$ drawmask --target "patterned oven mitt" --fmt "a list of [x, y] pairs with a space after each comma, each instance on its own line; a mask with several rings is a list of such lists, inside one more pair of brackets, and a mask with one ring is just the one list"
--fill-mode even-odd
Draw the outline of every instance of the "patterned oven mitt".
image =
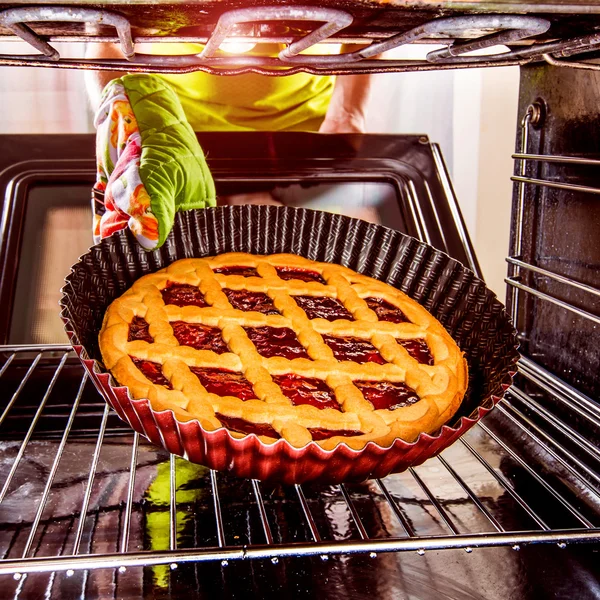
[[128, 226], [142, 247], [149, 251], [161, 246], [172, 228], [176, 211], [215, 206], [216, 199], [214, 183], [196, 136], [188, 122], [175, 92], [165, 83], [155, 76], [135, 73], [110, 82], [103, 91], [101, 104], [95, 116], [97, 169], [97, 180], [93, 190], [104, 193], [104, 215], [94, 215], [94, 242]]

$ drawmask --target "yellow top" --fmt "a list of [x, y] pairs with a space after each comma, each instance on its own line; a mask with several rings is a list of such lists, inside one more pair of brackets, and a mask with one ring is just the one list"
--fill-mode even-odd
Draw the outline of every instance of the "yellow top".
[[[194, 73], [173, 75], [165, 74], [159, 75], [173, 87], [180, 99], [188, 120], [195, 131], [211, 130], [224, 131], [269, 130], [317, 131], [323, 119], [333, 92], [334, 78], [303, 73], [286, 76], [265, 76], [252, 73], [234, 76], [217, 76], [199, 71]], [[202, 45], [169, 43], [152, 46], [153, 54], [199, 54], [202, 50]], [[246, 54], [257, 56], [275, 56], [282, 48], [275, 44], [262, 44]], [[323, 46], [315, 47], [315, 53], [323, 53]], [[220, 56], [228, 55], [221, 51]]]

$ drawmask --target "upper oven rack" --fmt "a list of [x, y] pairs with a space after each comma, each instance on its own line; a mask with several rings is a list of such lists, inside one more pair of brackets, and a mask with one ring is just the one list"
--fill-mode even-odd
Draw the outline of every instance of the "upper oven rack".
[[[477, 15], [448, 9], [411, 12], [393, 7], [382, 10], [379, 6], [365, 13], [329, 6], [306, 6], [293, 4], [236, 8], [219, 13], [212, 9], [194, 11], [182, 3], [175, 16], [152, 9], [153, 17], [143, 17], [146, 6], [137, 4], [133, 8], [117, 3], [90, 8], [85, 5], [17, 5], [0, 10], [0, 38], [25, 40], [38, 54], [0, 54], [0, 66], [28, 66], [137, 72], [185, 73], [199, 71], [222, 75], [253, 73], [276, 76], [305, 72], [323, 75], [338, 75], [520, 65], [542, 61], [566, 67], [593, 69], [600, 66], [578, 59], [600, 49], [600, 11], [593, 7], [579, 7], [588, 14], [585, 20], [572, 16], [573, 7], [565, 6], [565, 14], [491, 14], [484, 6]], [[119, 43], [124, 58], [94, 59], [63, 57], [52, 42], [97, 42]], [[232, 38], [239, 42], [280, 44], [283, 48], [274, 56], [218, 53], [221, 43]], [[146, 54], [135, 50], [139, 43], [166, 44], [174, 42], [198, 43], [205, 46], [200, 53], [181, 55]], [[383, 58], [383, 53], [414, 43], [435, 43], [447, 46], [429, 51], [424, 60]], [[357, 44], [361, 47], [333, 54], [305, 54], [307, 50], [324, 43]], [[534, 12], [530, 6], [514, 12]], [[472, 51], [485, 51], [485, 55], [473, 55]]]
[[[551, 452], [550, 445], [535, 435], [518, 417], [513, 403], [523, 395], [514, 387], [509, 399], [498, 406], [496, 419], [487, 419], [432, 461], [462, 492], [449, 500], [429, 483], [425, 467], [410, 468], [408, 472], [372, 482], [368, 489], [387, 509], [403, 534], [396, 536], [372, 537], [369, 524], [361, 517], [357, 492], [345, 485], [320, 488], [320, 493], [336, 494], [352, 522], [356, 534], [347, 540], [325, 540], [315, 515], [315, 488], [302, 485], [290, 487], [289, 494], [294, 496], [296, 510], [308, 533], [306, 542], [283, 543], [276, 540], [273, 515], [264, 484], [251, 480], [252, 508], [262, 530], [262, 543], [230, 544], [235, 532], [230, 532], [223, 516], [220, 488], [227, 476], [210, 471], [210, 498], [205, 501], [212, 506], [215, 546], [178, 547], [178, 521], [180, 510], [176, 489], [182, 463], [173, 455], [166, 459], [169, 471], [168, 498], [162, 510], [168, 517], [168, 547], [160, 550], [133, 551], [131, 542], [134, 514], [145, 509], [134, 495], [140, 451], [148, 445], [136, 432], [133, 436], [98, 397], [90, 402], [91, 383], [68, 345], [24, 346], [5, 346], [0, 351], [6, 358], [0, 370], [0, 379], [19, 363], [25, 375], [0, 416], [0, 428], [15, 418], [25, 418], [23, 412], [15, 415], [22, 390], [41, 368], [46, 367], [47, 389], [38, 405], [31, 407], [23, 439], [13, 453], [13, 461], [0, 491], [0, 507], [7, 497], [46, 411], [62, 412], [63, 428], [45, 436], [58, 443], [36, 501], [34, 518], [2, 527], [11, 534], [0, 561], [0, 575], [13, 574], [17, 581], [28, 574], [61, 571], [72, 577], [76, 570], [118, 568], [122, 574], [129, 567], [169, 565], [171, 569], [190, 561], [220, 561], [223, 567], [233, 560], [269, 559], [276, 564], [280, 558], [299, 556], [329, 556], [342, 554], [411, 551], [422, 555], [431, 550], [463, 548], [468, 554], [477, 548], [508, 546], [517, 551], [525, 544], [547, 543], [566, 548], [568, 544], [600, 542], [600, 491], [578, 474], [579, 494], [592, 500], [586, 506], [569, 491], [564, 478], [556, 478], [564, 464], [550, 474], [531, 465], [505, 434], [512, 429], [535, 443], [539, 451]], [[80, 438], [92, 439], [92, 454], [79, 460], [89, 460], [89, 473], [80, 483], [84, 489], [79, 507], [70, 516], [64, 538], [45, 540], [46, 529], [57, 519], [44, 514], [67, 446]], [[129, 449], [123, 461], [128, 464], [126, 492], [120, 502], [92, 505], [91, 498], [104, 444], [125, 438], [124, 449]], [[495, 486], [509, 497], [516, 512], [531, 525], [529, 529], [508, 528], [501, 512], [478, 486], [478, 479], [468, 473], [473, 466], [478, 467]], [[118, 514], [119, 531], [110, 535], [115, 541], [115, 552], [98, 553], [90, 550], [99, 514]], [[446, 533], [439, 535], [422, 535], [406, 512], [411, 505], [426, 506]], [[74, 399], [63, 399], [60, 409], [48, 401], [54, 389], [68, 373], [79, 372]], [[465, 531], [464, 511], [458, 518], [454, 510], [461, 505], [476, 513], [485, 531]], [[509, 479], [495, 463], [495, 452], [507, 457], [520, 473]], [[72, 424], [84, 413], [95, 425], [75, 430]], [[398, 481], [403, 481], [403, 490], [413, 489], [413, 494], [398, 495]], [[565, 431], [570, 427], [562, 421], [556, 425]], [[35, 556], [44, 544], [45, 556]], [[515, 482], [527, 478], [521, 489]], [[95, 524], [90, 531], [90, 517]]]

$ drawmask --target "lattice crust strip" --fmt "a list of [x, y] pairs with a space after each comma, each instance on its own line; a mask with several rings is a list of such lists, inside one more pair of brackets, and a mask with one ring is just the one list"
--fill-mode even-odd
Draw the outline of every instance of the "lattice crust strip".
[[208, 258], [179, 260], [161, 271], [142, 277], [107, 309], [99, 339], [103, 360], [121, 385], [126, 385], [134, 398], [149, 398], [156, 410], [171, 408], [180, 420], [198, 419], [207, 431], [226, 426], [235, 437], [256, 433], [266, 443], [281, 437], [298, 448], [313, 440], [328, 449], [342, 442], [359, 449], [371, 440], [385, 446], [398, 437], [412, 442], [422, 432], [433, 433], [456, 413], [467, 387], [467, 364], [460, 350], [439, 322], [420, 305], [395, 288], [341, 266], [315, 262], [290, 254], [264, 256], [231, 253]]

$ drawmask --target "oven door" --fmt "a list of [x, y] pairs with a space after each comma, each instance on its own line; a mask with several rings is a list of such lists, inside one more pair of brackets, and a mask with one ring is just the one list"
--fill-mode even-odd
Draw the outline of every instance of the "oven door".
[[[286, 205], [334, 212], [386, 225], [423, 240], [448, 253], [477, 272], [477, 264], [439, 149], [424, 136], [353, 135], [327, 136], [305, 133], [253, 133], [205, 133], [198, 136], [214, 176], [219, 197], [231, 202], [262, 201], [280, 202]], [[0, 152], [4, 162], [0, 176], [2, 207], [0, 298], [3, 308], [0, 318], [0, 341], [5, 344], [49, 344], [67, 342], [56, 308], [63, 280], [72, 265], [91, 243], [91, 189], [95, 175], [93, 135], [65, 136], [0, 136]]]

